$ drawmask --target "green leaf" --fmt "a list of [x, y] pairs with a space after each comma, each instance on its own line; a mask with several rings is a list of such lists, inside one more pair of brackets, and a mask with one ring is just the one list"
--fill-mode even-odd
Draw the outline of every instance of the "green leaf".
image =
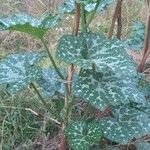
[[17, 92], [30, 85], [30, 83], [31, 83], [40, 79], [42, 75], [41, 68], [36, 66], [32, 66], [28, 68], [26, 68], [26, 74], [25, 74], [23, 79], [17, 82], [13, 82], [7, 85], [6, 89], [9, 93], [13, 93], [12, 94]]
[[101, 123], [104, 134], [105, 137], [113, 141], [117, 142], [121, 144], [126, 144], [131, 140], [134, 138], [138, 138], [149, 133], [150, 133], [150, 120], [148, 115], [136, 109], [122, 105], [122, 106], [115, 107], [115, 109], [114, 118], [108, 117], [101, 120]]
[[[74, 5], [75, 1], [81, 4], [84, 4], [85, 5], [85, 9], [88, 13], [89, 12], [93, 11], [96, 5], [97, 1], [95, 0], [66, 0], [65, 2], [58, 7], [58, 11], [62, 13], [70, 13], [74, 11]], [[116, 0], [99, 0], [101, 1], [99, 5], [98, 11], [104, 11], [106, 9], [108, 9], [106, 8]]]
[[44, 35], [46, 31], [50, 28], [54, 27], [59, 22], [60, 18], [51, 14], [44, 15], [44, 16], [40, 18], [36, 18], [27, 14], [19, 13], [21, 14], [16, 14], [8, 17], [6, 18], [1, 18], [0, 21], [0, 30], [7, 30], [23, 32], [31, 35], [37, 38], [41, 39]]
[[102, 11], [106, 10], [108, 6], [115, 2], [117, 0], [101, 0], [100, 5], [98, 9], [98, 10]]
[[77, 81], [73, 84], [73, 89], [76, 96], [83, 98], [83, 100], [89, 103], [95, 107], [101, 110], [103, 110], [109, 105], [117, 105], [123, 103], [123, 104], [128, 103], [131, 101], [137, 102], [139, 103], [143, 103], [145, 99], [144, 95], [139, 90], [137, 87], [136, 82], [132, 79], [131, 78], [127, 79], [128, 78], [122, 79], [116, 78], [115, 75], [108, 71], [102, 73], [91, 70], [84, 70], [80, 76], [79, 76]]
[[[9, 55], [5, 58], [1, 60], [0, 65], [0, 84], [7, 84], [7, 83], [11, 84], [12, 87], [17, 87], [15, 88], [19, 90], [19, 87], [17, 86], [20, 86], [20, 88], [25, 85], [31, 83], [31, 79], [32, 81], [37, 78], [40, 71], [39, 67], [34, 66], [34, 64], [39, 63], [37, 62], [45, 56], [45, 53], [43, 52], [23, 52], [25, 53], [13, 54]], [[14, 91], [13, 89], [12, 91]]]
[[[65, 92], [64, 86], [63, 82], [55, 71], [54, 69], [43, 69], [42, 72], [42, 77], [37, 81], [38, 85], [42, 88], [42, 92], [44, 96], [52, 96], [56, 93], [54, 92], [61, 92], [59, 93], [64, 94]], [[64, 70], [63, 72], [65, 73]]]
[[93, 64], [95, 65], [96, 69], [96, 70], [101, 72], [106, 68], [108, 68], [115, 72], [118, 77], [127, 76], [136, 76], [136, 70], [134, 65], [131, 59], [124, 48], [123, 43], [115, 39], [110, 40], [105, 37], [104, 35], [100, 34], [89, 33], [85, 33], [78, 36], [65, 35], [60, 39], [57, 51], [57, 55], [59, 59], [64, 61], [69, 64], [73, 63], [74, 64], [86, 69], [92, 69]]
[[73, 148], [71, 149], [78, 150], [84, 150], [88, 149], [88, 147], [92, 144], [96, 143], [100, 141], [102, 137], [102, 133], [100, 124], [95, 122], [87, 123], [83, 121], [75, 121], [77, 122], [73, 122], [68, 125], [65, 130], [66, 135], [69, 145]]
[[86, 5], [89, 4], [94, 3], [98, 0], [75, 0], [76, 2], [82, 4]]
[[142, 50], [144, 45], [145, 29], [145, 25], [141, 22], [137, 22], [139, 21], [135, 22], [134, 22], [132, 26], [131, 32], [128, 37], [128, 38], [125, 42], [127, 46], [128, 49], [131, 49], [136, 51], [140, 51]]
[[135, 145], [138, 150], [149, 150], [150, 148], [150, 143], [148, 142], [142, 141], [138, 141]]

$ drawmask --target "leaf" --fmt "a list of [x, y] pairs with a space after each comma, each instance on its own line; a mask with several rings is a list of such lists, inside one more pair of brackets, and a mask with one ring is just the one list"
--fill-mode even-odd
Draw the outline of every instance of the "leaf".
[[43, 69], [42, 72], [42, 77], [37, 81], [38, 85], [42, 88], [43, 94], [43, 95], [48, 96], [52, 96], [54, 95], [56, 91], [62, 93], [60, 94], [64, 94], [65, 92], [64, 86], [63, 82], [55, 71], [54, 69]]
[[123, 104], [128, 103], [131, 101], [142, 103], [145, 101], [145, 97], [144, 97], [143, 93], [141, 93], [137, 87], [136, 82], [133, 80], [129, 78], [130, 79], [120, 79], [115, 77], [115, 75], [108, 71], [103, 71], [103, 73], [98, 72], [91, 70], [84, 70], [80, 76], [77, 80], [73, 85], [73, 89], [76, 96], [83, 98], [83, 100], [89, 103], [93, 106], [103, 111], [107, 106], [111, 105], [115, 106], [119, 104]]
[[23, 32], [31, 35], [39, 39], [41, 39], [44, 35], [46, 31], [50, 28], [54, 27], [59, 22], [60, 18], [51, 14], [44, 15], [39, 19], [27, 14], [26, 14], [21, 13], [17, 14], [10, 16], [6, 18], [1, 18], [0, 21], [0, 30], [7, 30]]
[[[96, 0], [66, 0], [65, 2], [58, 7], [58, 11], [62, 13], [70, 13], [74, 11], [74, 5], [75, 1], [81, 4], [84, 4], [85, 5], [85, 9], [88, 13], [89, 12], [93, 11], [96, 5]], [[101, 0], [98, 10], [99, 11], [105, 11], [103, 10], [107, 9], [108, 6], [116, 0]]]
[[115, 2], [117, 0], [101, 0], [100, 5], [98, 9], [98, 10], [102, 11], [106, 10], [108, 6]]
[[134, 65], [131, 59], [128, 55], [124, 48], [123, 43], [115, 39], [110, 40], [105, 37], [105, 36], [101, 34], [91, 33], [86, 33], [78, 36], [66, 35], [61, 38], [58, 45], [57, 51], [57, 55], [59, 59], [64, 61], [69, 64], [73, 63], [74, 64], [85, 69], [92, 69], [92, 66], [95, 65], [96, 70], [102, 72], [105, 68], [109, 68], [111, 70], [115, 72], [118, 77], [129, 76], [136, 76], [136, 70]]
[[102, 137], [102, 133], [100, 124], [95, 122], [87, 123], [83, 121], [76, 121], [71, 123], [66, 127], [65, 132], [69, 145], [73, 148], [71, 149], [78, 150], [84, 150], [88, 149], [88, 146], [89, 148], [90, 144], [93, 144], [99, 142]]
[[150, 143], [143, 141], [138, 141], [135, 145], [138, 150], [149, 150], [150, 148]]
[[[23, 52], [25, 53], [13, 54], [9, 55], [5, 58], [1, 60], [0, 65], [0, 84], [5, 84], [9, 83], [13, 85], [10, 85], [14, 87], [16, 86], [16, 89], [20, 88], [17, 86], [22, 85], [22, 87], [25, 83], [26, 84], [32, 80], [34, 80], [34, 78], [38, 78], [39, 71], [39, 68], [34, 66], [34, 64], [39, 63], [37, 62], [45, 56], [45, 53], [43, 52]], [[38, 74], [36, 74], [37, 72]]]
[[[109, 5], [110, 5], [116, 1], [117, 0], [100, 0], [100, 3], [97, 11], [105, 11]], [[85, 6], [85, 10], [87, 10], [89, 12], [93, 11], [96, 5], [96, 3], [90, 3]]]
[[138, 51], [142, 50], [144, 45], [145, 29], [145, 25], [141, 22], [140, 22], [136, 21], [138, 22], [134, 22], [132, 26], [131, 32], [128, 37], [128, 38], [125, 42], [127, 46], [128, 49], [132, 49], [133, 50]]
[[[42, 74], [41, 78], [37, 81], [37, 83], [42, 89], [42, 91], [43, 95], [47, 97], [52, 96], [56, 93], [55, 92], [65, 95], [65, 91], [64, 82], [66, 82], [61, 79], [60, 78], [54, 69], [48, 68], [49, 69], [44, 69], [42, 70]], [[76, 82], [78, 77], [77, 74], [74, 73], [72, 81], [72, 83], [75, 83]], [[65, 77], [66, 75], [67, 77], [66, 69], [59, 69]], [[72, 92], [74, 92], [73, 90]]]
[[86, 5], [89, 4], [94, 3], [98, 0], [75, 0], [76, 2], [82, 4]]
[[8, 84], [6, 88], [6, 89], [9, 93], [13, 93], [12, 94], [17, 92], [21, 90], [29, 85], [33, 82], [39, 80], [39, 79], [41, 76], [42, 75], [41, 68], [36, 66], [31, 66], [33, 67], [26, 68], [26, 74], [24, 75], [24, 79], [21, 80], [17, 82], [13, 82]]
[[74, 0], [66, 0], [65, 3], [62, 4], [58, 6], [58, 11], [62, 13], [71, 13], [74, 9]]
[[104, 136], [112, 141], [118, 142], [118, 143], [122, 144], [126, 144], [135, 137], [136, 138], [138, 138], [149, 133], [150, 133], [150, 120], [148, 115], [142, 112], [137, 110], [137, 109], [125, 106], [121, 105], [123, 106], [114, 107], [116, 108], [113, 110], [117, 111], [114, 113], [115, 118], [108, 117], [101, 120], [101, 123], [104, 134]]

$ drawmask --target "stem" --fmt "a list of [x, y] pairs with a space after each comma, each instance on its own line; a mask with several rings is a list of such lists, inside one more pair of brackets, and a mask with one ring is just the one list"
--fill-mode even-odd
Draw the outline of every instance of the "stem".
[[84, 5], [81, 5], [81, 24], [82, 32], [87, 32], [86, 19], [85, 9]]
[[117, 27], [118, 25], [117, 30], [117, 38], [120, 39], [121, 39], [122, 25], [122, 2], [123, 0], [119, 3], [121, 3], [119, 6], [118, 14], [117, 19]]
[[79, 28], [80, 22], [80, 4], [79, 4], [75, 2], [75, 13], [73, 21], [73, 30], [72, 34], [74, 35], [78, 35]]
[[98, 0], [96, 5], [95, 6], [94, 10], [92, 11], [91, 15], [90, 15], [86, 25], [86, 27], [87, 29], [89, 25], [92, 21], [96, 13], [98, 8], [101, 1], [102, 0]]
[[51, 62], [53, 66], [59, 77], [63, 80], [66, 79], [64, 77], [57, 66], [54, 60], [54, 59], [51, 54], [49, 50], [45, 41], [43, 40], [45, 39], [41, 39], [42, 44], [43, 42], [44, 48], [45, 48], [47, 52]]
[[122, 5], [122, 0], [118, 0], [117, 3], [114, 15], [112, 21], [110, 29], [108, 35], [109, 38], [111, 39], [113, 35], [115, 24], [116, 21], [118, 17], [118, 13], [121, 5]]
[[150, 1], [148, 0], [147, 1], [147, 4], [149, 8]]
[[[74, 71], [74, 66], [72, 63], [68, 68], [67, 80], [68, 82], [69, 83], [65, 84], [66, 94], [65, 99], [64, 114], [65, 112], [64, 119], [64, 127], [68, 124], [69, 114], [70, 109], [69, 105], [70, 107], [70, 103], [72, 100], [72, 82]], [[80, 4], [79, 4], [75, 2], [75, 12], [73, 22], [73, 29], [72, 34], [76, 36], [78, 35], [80, 20]]]
[[149, 49], [150, 41], [150, 12], [149, 14], [150, 10], [150, 8], [149, 6], [148, 12], [147, 27], [147, 28], [145, 36], [144, 50], [144, 54], [143, 55], [142, 60], [137, 69], [138, 72], [143, 72], [145, 63], [150, 53], [150, 47]]
[[48, 111], [56, 118], [60, 120], [62, 120], [60, 116], [56, 114], [53, 110], [51, 110], [46, 102], [38, 90], [34, 84], [35, 83], [31, 83], [31, 86], [37, 94], [39, 98], [45, 107], [47, 111]]

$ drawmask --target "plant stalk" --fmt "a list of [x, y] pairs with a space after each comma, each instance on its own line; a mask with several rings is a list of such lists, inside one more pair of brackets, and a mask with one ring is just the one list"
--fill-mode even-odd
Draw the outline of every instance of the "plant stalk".
[[86, 24], [86, 28], [88, 28], [94, 17], [100, 4], [101, 0], [98, 0], [96, 4], [94, 9], [89, 17], [89, 18]]
[[117, 38], [120, 39], [121, 39], [122, 27], [122, 4], [123, 0], [120, 2], [118, 13], [117, 20]]
[[54, 111], [50, 109], [48, 105], [38, 90], [34, 84], [35, 83], [31, 83], [31, 86], [37, 94], [42, 103], [46, 109], [48, 111], [56, 118], [60, 120], [58, 121], [62, 121], [61, 117], [54, 112]]
[[137, 69], [138, 72], [143, 72], [144, 70], [144, 66], [147, 59], [150, 54], [150, 8], [149, 6], [148, 11], [147, 25], [147, 29], [145, 35], [144, 51], [143, 55], [142, 60]]
[[63, 80], [66, 79], [64, 77], [57, 66], [55, 62], [53, 57], [50, 52], [44, 39], [41, 39], [42, 44], [43, 42], [44, 48], [45, 48], [47, 52], [51, 62], [53, 66], [59, 77]]
[[115, 26], [115, 23], [118, 17], [118, 15], [120, 8], [122, 4], [122, 1], [124, 0], [118, 0], [117, 3], [115, 10], [115, 11], [112, 21], [111, 26], [109, 31], [108, 36], [110, 39], [112, 38]]
[[85, 10], [85, 6], [83, 5], [81, 5], [81, 28], [83, 33], [86, 32], [87, 32], [86, 18]]

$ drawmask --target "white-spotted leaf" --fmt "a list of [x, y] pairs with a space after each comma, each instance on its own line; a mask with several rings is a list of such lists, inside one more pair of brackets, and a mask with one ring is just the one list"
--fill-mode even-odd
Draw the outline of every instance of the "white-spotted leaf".
[[[9, 87], [15, 87], [13, 88], [10, 88], [10, 91], [16, 91], [20, 90], [24, 85], [31, 83], [31, 79], [33, 81], [38, 78], [39, 74], [41, 74], [40, 71], [39, 67], [33, 65], [39, 62], [39, 60], [43, 58], [46, 54], [43, 52], [22, 52], [24, 53], [17, 54], [13, 54], [9, 55], [5, 58], [3, 58], [0, 62], [0, 84], [10, 84]], [[16, 90], [14, 89], [16, 87]], [[20, 89], [19, 87], [20, 85]]]
[[137, 102], [139, 103], [143, 103], [145, 100], [144, 94], [137, 88], [137, 85], [135, 81], [133, 81], [137, 79], [131, 80], [129, 77], [128, 81], [126, 77], [123, 81], [123, 79], [120, 79], [116, 77], [108, 71], [102, 73], [91, 70], [84, 70], [80, 75], [77, 80], [73, 85], [73, 89], [76, 96], [80, 97], [85, 101], [89, 103], [93, 106], [101, 110], [104, 110], [107, 106], [111, 105], [115, 106], [115, 105], [128, 103], [131, 101]]
[[39, 18], [34, 17], [30, 15], [23, 13], [19, 13], [21, 14], [15, 14], [6, 18], [0, 18], [0, 30], [7, 30], [23, 32], [31, 35], [37, 38], [41, 39], [44, 35], [46, 31], [50, 28], [54, 26], [59, 22], [60, 18], [51, 14], [43, 15], [43, 17]]
[[113, 141], [117, 142], [121, 144], [126, 144], [131, 140], [134, 138], [138, 138], [142, 136], [150, 133], [150, 120], [149, 116], [145, 113], [138, 110], [134, 108], [129, 107], [123, 105], [121, 106], [119, 108], [119, 106], [115, 108], [115, 111], [114, 118], [108, 117], [101, 120], [102, 129], [103, 129], [104, 136]]
[[101, 34], [91, 33], [87, 33], [77, 36], [65, 35], [60, 39], [57, 52], [57, 56], [62, 60], [69, 64], [73, 63], [74, 64], [86, 69], [91, 69], [94, 63], [97, 71], [103, 71], [103, 69], [108, 68], [109, 68], [116, 73], [118, 77], [127, 76], [136, 76], [136, 70], [134, 65], [131, 59], [124, 48], [123, 43], [115, 39], [110, 40], [105, 37], [105, 36]]
[[72, 148], [74, 150], [84, 150], [88, 149], [90, 145], [96, 143], [100, 141], [102, 137], [102, 132], [100, 124], [96, 122], [87, 123], [83, 121], [74, 121], [76, 122], [72, 122], [66, 127], [65, 131], [67, 139], [67, 140], [69, 144]]
[[145, 29], [145, 25], [141, 22], [137, 21], [133, 23], [131, 31], [125, 42], [126, 45], [128, 49], [134, 50], [137, 51], [141, 51], [143, 49], [144, 45]]
[[12, 93], [12, 94], [17, 92], [21, 90], [30, 85], [30, 83], [37, 81], [41, 78], [42, 75], [41, 68], [37, 66], [32, 66], [28, 68], [26, 68], [26, 74], [25, 72], [24, 77], [23, 79], [18, 81], [19, 82], [14, 82], [7, 84], [6, 90], [10, 93]]
[[[84, 4], [85, 8], [86, 11], [89, 12], [93, 11], [95, 7], [99, 0], [69, 0], [65, 0], [65, 2], [58, 7], [58, 11], [62, 13], [69, 13], [73, 12], [74, 9], [74, 5], [75, 1], [78, 3], [83, 4]], [[100, 0], [100, 5], [99, 3], [98, 11], [102, 11], [106, 10], [108, 6], [112, 4], [115, 0]]]
[[[60, 92], [58, 93], [64, 94], [65, 92], [64, 85], [64, 81], [62, 81], [54, 69], [43, 69], [42, 72], [42, 77], [37, 81], [38, 85], [42, 88], [43, 95], [46, 96], [52, 96], [56, 93], [54, 92]], [[66, 72], [64, 71], [63, 71], [64, 73]]]

